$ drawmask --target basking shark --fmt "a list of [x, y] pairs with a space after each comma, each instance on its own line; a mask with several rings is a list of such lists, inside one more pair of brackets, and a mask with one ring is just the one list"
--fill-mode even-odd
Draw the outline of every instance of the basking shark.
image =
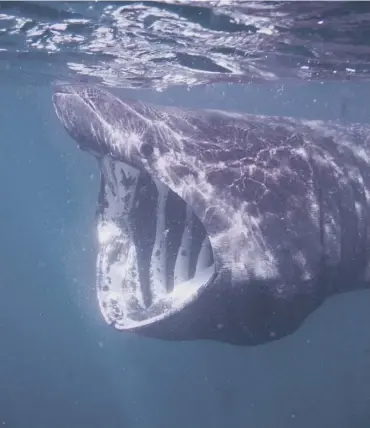
[[133, 331], [142, 335], [168, 340], [208, 339], [240, 345], [256, 345], [279, 339], [296, 331], [310, 313], [314, 311], [329, 297], [342, 292], [370, 287], [370, 129], [362, 125], [342, 126], [336, 123], [252, 115], [213, 110], [193, 110], [158, 106], [136, 100], [118, 97], [97, 86], [60, 84], [53, 87], [53, 101], [57, 115], [80, 149], [94, 155], [102, 172], [97, 214], [98, 255], [97, 260], [97, 294], [101, 312], [107, 323], [122, 331]]

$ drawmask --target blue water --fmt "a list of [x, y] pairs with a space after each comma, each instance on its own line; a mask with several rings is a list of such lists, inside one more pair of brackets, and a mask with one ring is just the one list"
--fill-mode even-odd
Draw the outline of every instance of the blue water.
[[[94, 215], [99, 180], [97, 167], [91, 157], [80, 152], [56, 119], [51, 102], [50, 77], [65, 77], [65, 69], [56, 65], [49, 76], [42, 59], [13, 58], [9, 55], [0, 60], [4, 78], [0, 82], [0, 120], [1, 138], [0, 161], [0, 291], [0, 426], [15, 428], [189, 428], [309, 428], [368, 428], [370, 424], [370, 292], [356, 292], [329, 299], [294, 335], [268, 345], [246, 348], [207, 342], [169, 343], [118, 333], [105, 324], [99, 313], [94, 289], [95, 267]], [[209, 107], [265, 114], [279, 114], [310, 118], [335, 119], [350, 122], [370, 122], [369, 110], [370, 84], [362, 80], [308, 82], [301, 80], [250, 85], [215, 83], [203, 86], [168, 85], [161, 93], [153, 89], [114, 89], [119, 93], [126, 93], [152, 102], [193, 107]]]

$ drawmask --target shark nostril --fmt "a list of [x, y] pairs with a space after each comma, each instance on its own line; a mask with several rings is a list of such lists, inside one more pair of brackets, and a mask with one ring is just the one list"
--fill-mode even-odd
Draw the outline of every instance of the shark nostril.
[[154, 149], [152, 144], [150, 143], [143, 143], [140, 147], [140, 152], [143, 156], [147, 158], [151, 156], [153, 153]]

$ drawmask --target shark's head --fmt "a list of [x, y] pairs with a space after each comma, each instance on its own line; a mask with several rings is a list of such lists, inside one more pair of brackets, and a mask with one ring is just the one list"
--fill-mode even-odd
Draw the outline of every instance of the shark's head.
[[[53, 99], [58, 117], [82, 150], [91, 153], [98, 161], [101, 172], [101, 186], [98, 203], [98, 240], [97, 289], [101, 311], [107, 322], [122, 330], [134, 330], [145, 335], [176, 340], [205, 338], [237, 343], [260, 343], [285, 334], [297, 325], [315, 304], [313, 280], [320, 255], [320, 229], [315, 216], [317, 203], [311, 196], [312, 169], [300, 138], [291, 137], [298, 131], [310, 135], [300, 122], [287, 118], [268, 118], [205, 110], [199, 111], [157, 106], [116, 96], [102, 89], [83, 85], [55, 85]], [[293, 253], [305, 246], [309, 249], [296, 258]], [[300, 287], [292, 279], [292, 271], [297, 276]], [[312, 244], [302, 245], [301, 237]]]
[[222, 215], [222, 207], [216, 211], [211, 205], [212, 189], [205, 177], [202, 159], [207, 156], [201, 133], [201, 123], [196, 126], [187, 119], [184, 111], [173, 108], [159, 108], [133, 100], [123, 100], [102, 89], [80, 85], [59, 84], [54, 86], [53, 100], [56, 112], [63, 125], [81, 149], [94, 155], [98, 160], [101, 171], [101, 186], [98, 211], [98, 233], [99, 245], [97, 291], [101, 310], [106, 320], [120, 330], [138, 329], [164, 319], [192, 304], [207, 287], [211, 287], [217, 274], [218, 264], [211, 239], [228, 225], [228, 219]]

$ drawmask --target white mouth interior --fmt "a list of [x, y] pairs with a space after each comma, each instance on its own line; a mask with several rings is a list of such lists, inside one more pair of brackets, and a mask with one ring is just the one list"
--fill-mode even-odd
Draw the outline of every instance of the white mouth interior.
[[107, 323], [112, 324], [119, 330], [132, 329], [158, 321], [180, 310], [194, 300], [205, 287], [212, 282], [215, 271], [212, 248], [204, 227], [187, 204], [164, 185], [127, 164], [106, 157], [101, 160], [102, 184], [99, 199], [98, 230], [97, 290], [100, 309]]

